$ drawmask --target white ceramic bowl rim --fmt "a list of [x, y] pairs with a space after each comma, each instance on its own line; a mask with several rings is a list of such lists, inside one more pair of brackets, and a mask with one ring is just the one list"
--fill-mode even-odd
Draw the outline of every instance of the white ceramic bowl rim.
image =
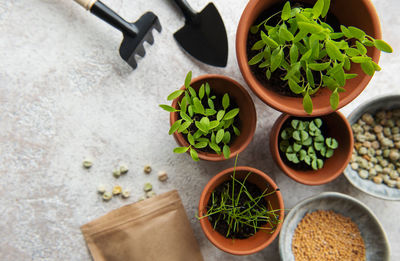
[[291, 220], [298, 211], [300, 209], [304, 206], [314, 201], [318, 200], [322, 198], [330, 198], [328, 197], [337, 198], [341, 198], [352, 202], [364, 209], [369, 214], [379, 227], [382, 232], [383, 242], [387, 247], [389, 259], [390, 257], [390, 247], [388, 239], [386, 234], [381, 224], [378, 219], [369, 207], [362, 202], [355, 198], [348, 195], [337, 192], [322, 192], [322, 193], [312, 196], [301, 201], [294, 206], [289, 212], [286, 216], [281, 228], [281, 231], [279, 237], [279, 252], [281, 260], [290, 260], [284, 252], [284, 245], [285, 243], [284, 238], [288, 233], [288, 222], [284, 222], [287, 220]]

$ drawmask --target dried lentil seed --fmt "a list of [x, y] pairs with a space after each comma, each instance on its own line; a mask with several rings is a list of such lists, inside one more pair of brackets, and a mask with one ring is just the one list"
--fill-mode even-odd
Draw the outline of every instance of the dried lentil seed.
[[393, 188], [396, 187], [397, 183], [395, 180], [388, 180], [386, 183], [388, 186]]
[[147, 192], [151, 191], [152, 189], [153, 188], [151, 183], [145, 183], [145, 184], [143, 188], [144, 191]]
[[104, 185], [99, 185], [97, 188], [98, 193], [102, 194], [105, 193], [106, 189]]
[[158, 180], [164, 182], [162, 181], [166, 181], [168, 178], [168, 176], [166, 172], [164, 171], [160, 171], [158, 174]]
[[91, 160], [89, 159], [85, 159], [82, 164], [83, 167], [87, 169], [91, 168], [93, 164]]
[[381, 133], [382, 133], [383, 129], [384, 128], [380, 125], [376, 125], [373, 129], [375, 133], [378, 133], [376, 134]]
[[376, 150], [380, 148], [380, 145], [378, 141], [374, 141], [371, 143], [371, 147]]
[[359, 168], [359, 164], [355, 162], [351, 164], [351, 168], [354, 170], [357, 170]]
[[123, 164], [121, 165], [119, 170], [121, 174], [126, 174], [129, 170], [127, 166], [128, 165]]
[[119, 169], [115, 169], [112, 173], [114, 174], [112, 175], [116, 178], [119, 178], [121, 175], [121, 173]]
[[130, 191], [125, 189], [125, 190], [122, 191], [121, 195], [123, 198], [127, 198], [130, 197]]
[[360, 155], [364, 155], [367, 154], [368, 151], [367, 148], [363, 147], [359, 147], [361, 148], [358, 150], [358, 152]]
[[114, 186], [112, 191], [113, 195], [119, 195], [122, 191], [122, 187], [118, 185]]
[[380, 176], [377, 176], [373, 177], [373, 182], [377, 184], [381, 184], [383, 181], [382, 177]]
[[108, 201], [112, 199], [113, 196], [111, 192], [106, 191], [106, 192], [103, 193], [103, 197], [102, 197], [104, 201]]
[[361, 169], [358, 173], [361, 178], [366, 179], [368, 178], [369, 174], [367, 170], [362, 169], [362, 171]]
[[366, 124], [370, 125], [374, 123], [374, 119], [370, 113], [364, 113], [361, 118]]
[[149, 191], [147, 192], [146, 193], [146, 197], [149, 198], [156, 196], [156, 193], [153, 191]]
[[150, 165], [145, 165], [144, 170], [144, 171], [146, 174], [150, 174], [152, 170], [152, 169]]

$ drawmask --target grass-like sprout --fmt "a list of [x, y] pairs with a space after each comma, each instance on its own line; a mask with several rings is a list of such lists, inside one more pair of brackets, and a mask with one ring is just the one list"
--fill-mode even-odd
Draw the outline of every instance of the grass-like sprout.
[[220, 225], [225, 228], [226, 232], [225, 237], [230, 238], [247, 238], [253, 235], [260, 230], [268, 232], [272, 234], [280, 222], [279, 215], [279, 209], [274, 210], [270, 202], [264, 198], [276, 192], [276, 190], [270, 191], [270, 185], [258, 196], [254, 196], [249, 192], [248, 188], [255, 185], [251, 183], [246, 183], [248, 178], [252, 173], [248, 172], [243, 180], [236, 179], [236, 160], [235, 167], [230, 181], [223, 183], [223, 187], [222, 191], [213, 191], [207, 206], [207, 213], [197, 218], [201, 219], [208, 217], [213, 226], [213, 228], [222, 234], [222, 232], [217, 230], [217, 226]]

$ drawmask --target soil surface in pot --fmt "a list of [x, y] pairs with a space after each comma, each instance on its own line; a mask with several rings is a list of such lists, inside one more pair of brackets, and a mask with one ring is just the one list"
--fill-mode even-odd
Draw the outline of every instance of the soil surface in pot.
[[[210, 97], [216, 96], [213, 100], [214, 108], [217, 112], [223, 109], [222, 101], [223, 95], [215, 94], [213, 91], [211, 85]], [[234, 142], [237, 137], [234, 132], [232, 125], [225, 130], [231, 132], [231, 141], [226, 144], [230, 147]], [[227, 112], [235, 108], [238, 108], [237, 104], [233, 98], [229, 96], [230, 100], [230, 104], [226, 110]], [[233, 124], [234, 126], [241, 130], [241, 122], [238, 116], [235, 116]], [[197, 149], [195, 150], [209, 153], [217, 153], [208, 146], [204, 148]], [[191, 124], [187, 130], [193, 135], [198, 129], [195, 124]], [[204, 115], [198, 114], [193, 114], [195, 115], [191, 118], [196, 121], [200, 121]], [[201, 101], [205, 109], [210, 108], [207, 102], [206, 95]], [[208, 117], [210, 121], [216, 120], [216, 114]], [[211, 134], [201, 137], [205, 137], [210, 140], [211, 138]], [[188, 143], [187, 134], [182, 134]], [[179, 115], [178, 119], [182, 119]], [[218, 144], [221, 145], [222, 143]]]
[[[281, 135], [282, 130], [283, 130], [288, 127], [291, 127], [291, 121], [295, 119], [300, 120], [304, 120], [304, 118], [293, 117], [289, 117], [286, 121], [282, 126], [281, 130], [279, 131], [278, 142], [278, 148], [280, 156], [283, 162], [288, 166], [293, 169], [301, 171], [311, 171], [309, 172], [315, 171], [312, 167], [306, 164], [305, 162], [301, 161], [302, 162], [296, 164], [288, 160], [284, 152], [283, 152], [279, 149], [279, 145], [282, 140]], [[323, 123], [320, 128], [321, 132], [321, 133], [325, 138], [329, 138], [327, 134], [328, 130], [326, 122], [321, 119]], [[321, 159], [325, 162], [327, 159], [320, 154], [319, 151], [316, 151], [317, 157]], [[316, 118], [307, 118], [308, 121], [312, 121]], [[291, 138], [291, 142], [293, 141]]]
[[[253, 226], [241, 224], [237, 230], [229, 229], [229, 222], [223, 217], [227, 217], [226, 213], [217, 213], [208, 217], [211, 224], [213, 228], [222, 235], [228, 238], [237, 239], [244, 239], [249, 237], [255, 234], [259, 230], [257, 229], [255, 230]], [[228, 190], [230, 196], [232, 193], [232, 180], [228, 180], [218, 186], [214, 191], [214, 206], [219, 206], [221, 203], [221, 196]], [[254, 184], [247, 181], [246, 180], [245, 185], [249, 194], [254, 198], [261, 196], [264, 193]], [[240, 206], [240, 210], [244, 211], [251, 208], [248, 205], [250, 200], [246, 193], [241, 192], [240, 196], [238, 206]], [[255, 211], [262, 211], [262, 207], [267, 207], [267, 202], [263, 197], [253, 209]], [[234, 198], [237, 198], [242, 186], [238, 182], [234, 182]], [[265, 225], [267, 223], [264, 221], [259, 221], [254, 224], [258, 227]], [[211, 196], [207, 206], [208, 211], [213, 205], [212, 198]], [[225, 203], [227, 205], [232, 205], [232, 201], [229, 197]], [[238, 181], [243, 182], [243, 179]], [[229, 235], [227, 235], [229, 230]]]
[[[287, 82], [281, 79], [286, 75], [286, 71], [279, 69], [279, 68], [272, 73], [270, 80], [267, 79], [266, 74], [266, 68], [259, 68], [259, 63], [254, 65], [250, 66], [250, 70], [258, 81], [265, 87], [281, 95], [292, 97], [302, 97], [302, 94], [296, 94], [291, 91]], [[275, 4], [270, 8], [262, 12], [253, 24], [254, 25], [258, 24], [274, 14], [282, 10], [286, 0], [281, 3]], [[249, 31], [247, 39], [247, 56], [249, 60], [260, 52], [257, 50], [251, 50], [251, 48], [255, 43], [261, 39], [260, 32], [253, 34]], [[340, 24], [338, 20], [332, 13], [328, 12], [328, 13], [324, 21], [328, 24], [333, 28], [335, 32], [340, 32]], [[291, 1], [291, 8], [295, 7], [312, 8], [312, 5], [306, 4], [299, 1]], [[278, 23], [280, 19], [280, 15], [278, 15], [273, 18], [266, 24], [274, 26]], [[320, 74], [313, 71], [313, 75], [315, 80], [315, 83], [319, 83], [321, 79]], [[289, 51], [287, 47], [283, 50], [286, 58], [289, 54]], [[303, 77], [306, 77], [304, 70], [301, 71]], [[314, 96], [319, 94], [317, 92]]]

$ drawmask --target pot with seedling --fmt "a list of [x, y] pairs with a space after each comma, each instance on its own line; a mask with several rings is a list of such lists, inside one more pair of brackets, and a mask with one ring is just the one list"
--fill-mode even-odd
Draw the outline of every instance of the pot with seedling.
[[231, 158], [245, 149], [252, 139], [256, 126], [256, 112], [254, 104], [248, 92], [237, 82], [227, 77], [220, 75], [203, 75], [192, 80], [192, 74], [190, 71], [186, 77], [184, 86], [179, 90], [175, 91], [168, 96], [167, 100], [173, 100], [171, 106], [167, 105], [159, 105], [165, 110], [170, 112], [170, 126], [169, 134], [173, 135], [179, 146], [173, 150], [176, 153], [189, 153], [194, 161], [198, 161], [200, 159], [212, 161], [220, 161]]
[[251, 0], [243, 13], [237, 30], [236, 47], [238, 63], [244, 79], [259, 98], [272, 107], [288, 114], [299, 116], [317, 116], [330, 113], [346, 105], [359, 95], [369, 82], [373, 74], [381, 69], [378, 64], [380, 51], [392, 53], [392, 48], [381, 39], [381, 31], [378, 17], [370, 0], [338, 0], [334, 1], [326, 0], [304, 0], [283, 2], [276, 0]]
[[247, 255], [255, 253], [268, 246], [276, 237], [280, 230], [284, 215], [284, 206], [282, 197], [278, 187], [268, 175], [259, 170], [250, 167], [242, 166], [227, 169], [219, 173], [210, 180], [202, 192], [199, 203], [199, 220], [204, 233], [209, 240], [217, 247], [226, 252], [237, 255]]
[[270, 150], [276, 163], [283, 172], [296, 181], [308, 185], [319, 185], [327, 183], [338, 177], [346, 167], [351, 158], [354, 141], [352, 131], [349, 123], [342, 113], [335, 112], [324, 116], [303, 118], [282, 114], [276, 121], [273, 126], [270, 136]]

